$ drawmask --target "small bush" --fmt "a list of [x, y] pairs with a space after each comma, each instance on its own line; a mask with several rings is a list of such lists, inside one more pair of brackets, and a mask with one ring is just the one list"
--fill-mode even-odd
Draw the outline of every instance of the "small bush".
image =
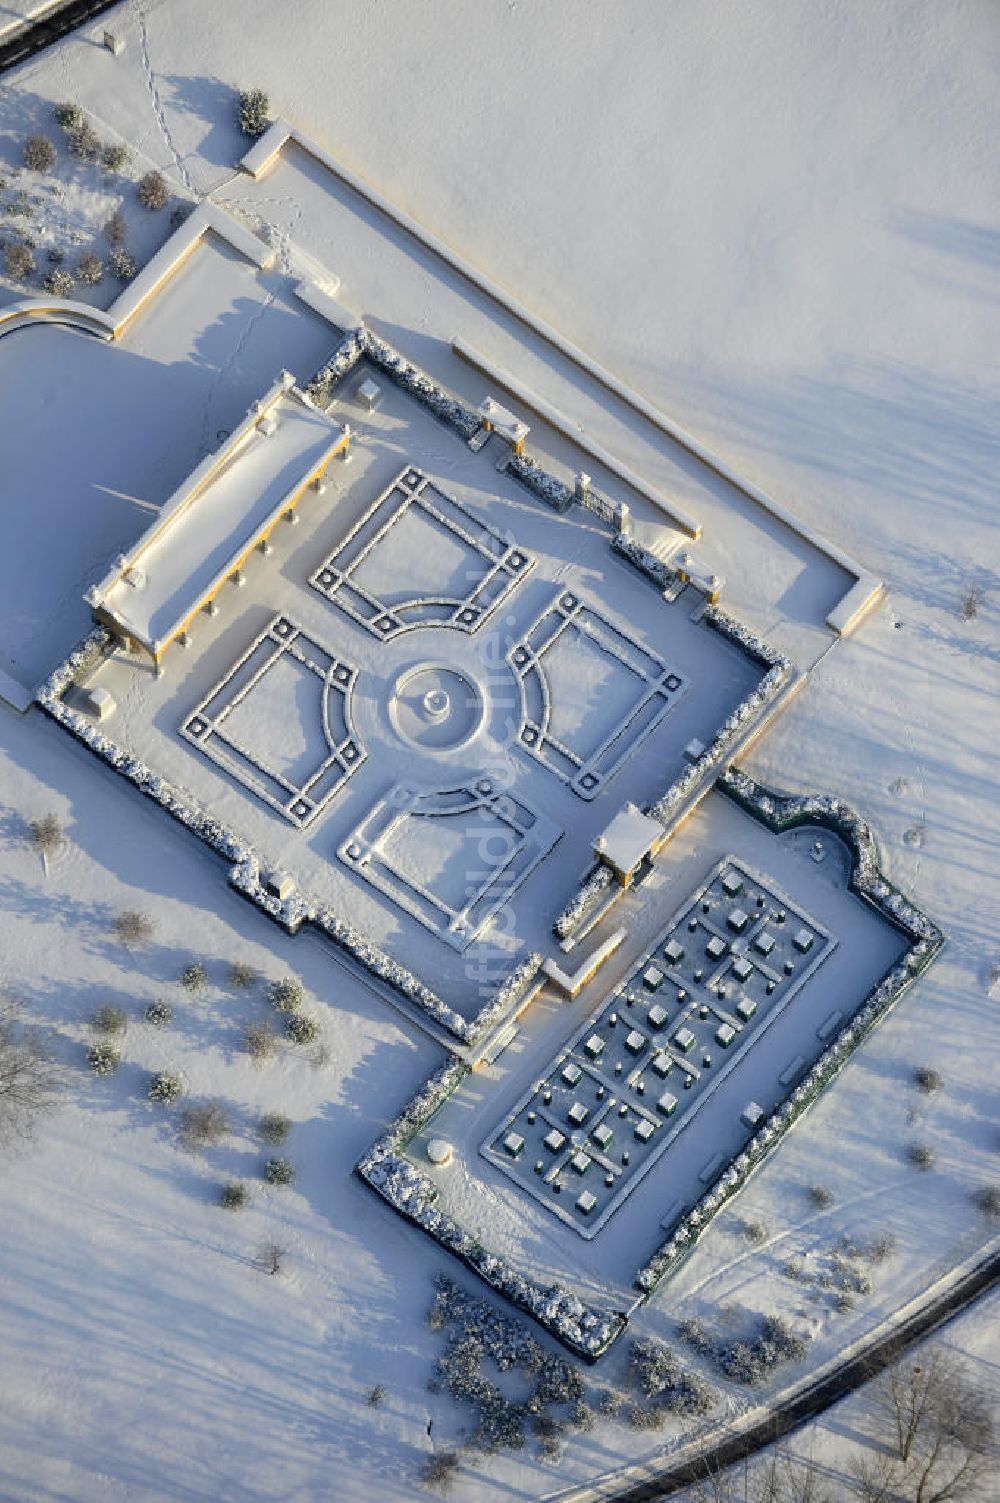
[[117, 1047], [108, 1041], [102, 1041], [87, 1047], [87, 1060], [94, 1073], [100, 1076], [108, 1076], [116, 1071], [121, 1059], [121, 1054]]
[[938, 1091], [942, 1084], [942, 1077], [937, 1069], [927, 1066], [919, 1066], [914, 1071], [914, 1083], [922, 1093], [929, 1095]]
[[240, 92], [238, 103], [238, 120], [240, 128], [245, 135], [251, 138], [257, 138], [265, 132], [269, 124], [270, 101], [266, 93], [258, 87]]
[[111, 270], [121, 282], [130, 282], [137, 274], [137, 265], [131, 253], [123, 247], [117, 246], [111, 252], [109, 259]]
[[202, 992], [207, 984], [208, 978], [206, 968], [199, 962], [192, 962], [184, 968], [181, 974], [180, 981], [185, 990], [195, 994]]
[[103, 235], [110, 245], [121, 245], [124, 241], [126, 234], [126, 222], [122, 211], [118, 208], [103, 225]]
[[103, 1005], [96, 1010], [92, 1022], [92, 1026], [97, 1032], [109, 1036], [119, 1036], [125, 1033], [127, 1026], [127, 1016], [122, 1009], [108, 1005]]
[[829, 1209], [834, 1203], [834, 1195], [828, 1187], [822, 1184], [813, 1184], [808, 1191], [809, 1200], [814, 1207], [821, 1210]]
[[103, 148], [102, 161], [107, 170], [117, 173], [124, 173], [130, 164], [130, 154], [126, 146], [120, 143], [109, 143]]
[[600, 1394], [599, 1405], [600, 1411], [605, 1417], [616, 1418], [620, 1413], [624, 1401], [621, 1393], [613, 1389], [606, 1389]]
[[677, 1329], [678, 1337], [696, 1353], [703, 1356], [711, 1355], [715, 1345], [714, 1339], [702, 1320], [696, 1317], [690, 1317], [679, 1323]]
[[459, 1454], [454, 1451], [436, 1452], [427, 1458], [421, 1471], [421, 1479], [425, 1486], [444, 1491], [449, 1489], [459, 1465]]
[[379, 1383], [367, 1390], [366, 1397], [366, 1403], [371, 1407], [378, 1407], [384, 1400], [386, 1393], [385, 1386]]
[[100, 157], [102, 147], [100, 139], [90, 122], [83, 119], [79, 124], [67, 133], [68, 148], [73, 155], [84, 160], [95, 161]]
[[162, 1071], [153, 1074], [150, 1080], [148, 1090], [148, 1096], [151, 1101], [157, 1104], [167, 1106], [171, 1105], [181, 1096], [183, 1088], [181, 1080], [178, 1076], [170, 1072]]
[[305, 1045], [313, 1042], [319, 1037], [320, 1027], [318, 1020], [313, 1017], [300, 1014], [292, 1014], [287, 1019], [285, 1027], [286, 1036], [293, 1042], [299, 1045]]
[[744, 1221], [743, 1226], [743, 1234], [746, 1240], [754, 1245], [758, 1245], [766, 1240], [768, 1233], [767, 1227], [761, 1221]]
[[569, 1422], [572, 1427], [586, 1434], [594, 1430], [596, 1421], [594, 1411], [587, 1402], [579, 1401], [572, 1409]]
[[229, 979], [230, 985], [239, 990], [248, 990], [255, 986], [258, 978], [256, 970], [250, 965], [244, 962], [237, 961], [231, 964], [229, 971]]
[[249, 1200], [249, 1191], [247, 1185], [240, 1181], [231, 1181], [221, 1187], [219, 1195], [219, 1203], [223, 1208], [231, 1210], [241, 1209], [246, 1206]]
[[32, 171], [47, 172], [53, 167], [56, 159], [56, 152], [53, 142], [46, 136], [39, 134], [33, 134], [26, 139], [23, 150], [23, 159], [25, 167]]
[[263, 1062], [273, 1057], [275, 1050], [275, 1038], [273, 1030], [269, 1022], [263, 1020], [249, 1023], [246, 1027], [244, 1033], [244, 1042], [246, 1050], [252, 1059], [257, 1062]]
[[983, 598], [983, 591], [977, 587], [968, 587], [963, 592], [960, 603], [960, 612], [963, 620], [967, 622], [973, 621], [978, 617]]
[[148, 942], [152, 937], [155, 926], [149, 915], [139, 910], [129, 909], [118, 914], [113, 923], [113, 928], [116, 938], [129, 948], [140, 946]]
[[217, 1102], [190, 1105], [183, 1110], [180, 1121], [180, 1135], [185, 1146], [191, 1149], [204, 1148], [216, 1144], [228, 1133], [230, 1125], [228, 1115], [224, 1107]]
[[21, 242], [14, 242], [6, 247], [4, 258], [5, 269], [8, 276], [17, 281], [25, 281], [36, 271], [36, 261], [30, 247]]
[[296, 1176], [295, 1167], [289, 1159], [282, 1157], [278, 1157], [267, 1160], [265, 1164], [263, 1174], [265, 1180], [268, 1184], [278, 1186], [289, 1186], [293, 1184]]
[[145, 174], [139, 182], [137, 189], [138, 198], [145, 208], [152, 211], [157, 211], [163, 208], [169, 199], [169, 186], [160, 172], [154, 170]]
[[287, 1141], [291, 1128], [291, 1120], [281, 1112], [272, 1112], [261, 1115], [258, 1125], [258, 1133], [263, 1141], [273, 1146], [280, 1146]]
[[146, 1021], [154, 1026], [161, 1027], [168, 1025], [172, 1020], [174, 1013], [173, 1007], [169, 1003], [158, 999], [147, 1006], [144, 1015]]
[[43, 281], [44, 290], [52, 296], [69, 297], [75, 289], [75, 279], [72, 274], [62, 269], [56, 269], [47, 274]]
[[272, 1005], [279, 1013], [293, 1013], [301, 1006], [304, 995], [303, 987], [297, 979], [290, 976], [286, 976], [271, 984], [269, 991], [269, 997]]
[[81, 259], [77, 268], [77, 277], [82, 284], [89, 286], [99, 284], [104, 274], [104, 266], [102, 260], [93, 252], [88, 252]]
[[891, 1255], [895, 1248], [895, 1237], [893, 1233], [888, 1231], [884, 1231], [875, 1234], [870, 1241], [867, 1248], [867, 1255], [873, 1263], [880, 1263], [884, 1261]]
[[979, 1211], [985, 1216], [991, 1219], [1000, 1218], [1000, 1186], [993, 1185], [980, 1187], [973, 1195], [973, 1201]]
[[912, 1165], [924, 1171], [928, 1170], [933, 1166], [935, 1159], [934, 1151], [929, 1145], [920, 1143], [909, 1144], [907, 1150], [907, 1158]]
[[76, 103], [65, 101], [56, 104], [53, 109], [53, 115], [57, 122], [64, 130], [69, 131], [78, 127], [83, 121], [83, 114], [81, 108]]

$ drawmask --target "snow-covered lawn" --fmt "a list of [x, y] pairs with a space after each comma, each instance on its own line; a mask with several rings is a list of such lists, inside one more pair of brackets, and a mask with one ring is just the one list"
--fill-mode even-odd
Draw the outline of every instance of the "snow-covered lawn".
[[[631, 15], [599, 3], [540, 8], [489, 0], [462, 17], [428, 0], [392, 14], [340, 4], [224, 5], [124, 5], [5, 80], [6, 162], [58, 98], [77, 98], [99, 126], [163, 168], [181, 197], [212, 190], [259, 228], [269, 220], [283, 236], [283, 269], [325, 266], [343, 278], [342, 298], [421, 365], [475, 402], [484, 384], [451, 356], [449, 338], [460, 333], [576, 419], [586, 432], [702, 518], [699, 562], [726, 576], [725, 604], [806, 664], [830, 645], [822, 621], [844, 584], [839, 570], [745, 502], [468, 290], [294, 152], [257, 185], [235, 177], [234, 88], [261, 82], [285, 114], [883, 578], [890, 599], [853, 639], [837, 643], [748, 762], [765, 783], [838, 792], [877, 829], [890, 876], [946, 929], [948, 949], [642, 1313], [634, 1329], [669, 1339], [687, 1312], [740, 1330], [754, 1312], [783, 1309], [814, 1331], [809, 1364], [854, 1339], [985, 1238], [970, 1192], [999, 1176], [991, 1090], [1000, 891], [995, 837], [998, 622], [995, 521], [998, 307], [997, 26], [992, 0], [949, 9], [928, 0], [823, 0], [811, 7], [674, 5]], [[434, 1343], [421, 1324], [433, 1272], [450, 1262], [349, 1177], [350, 1163], [437, 1063], [437, 1051], [303, 936], [291, 942], [228, 892], [214, 860], [35, 712], [22, 721], [0, 706], [5, 977], [78, 1070], [88, 1015], [99, 1002], [165, 995], [188, 958], [206, 956], [212, 986], [161, 1036], [133, 1022], [122, 1073], [103, 1083], [80, 1071], [35, 1148], [5, 1162], [0, 1270], [6, 1337], [0, 1369], [0, 1490], [30, 1500], [166, 1499], [412, 1497], [418, 1457], [455, 1434], [448, 1403], [425, 1392]], [[221, 301], [204, 337], [193, 337], [196, 258], [136, 329], [135, 357], [162, 359], [176, 422], [125, 421], [152, 470], [104, 482], [144, 501], [168, 490], [272, 379], [304, 317], [278, 282], [220, 266]], [[293, 1056], [258, 1076], [235, 1047], [246, 1003], [221, 986], [229, 958], [244, 951], [271, 975], [298, 970], [317, 999], [333, 1058], [325, 1071]], [[557, 1469], [524, 1457], [475, 1462], [455, 1483], [455, 1498], [535, 1497], [672, 1441], [607, 1424], [570, 1442]], [[240, 1129], [206, 1172], [144, 1100], [145, 1070], [176, 1065], [194, 1093], [228, 1098]], [[247, 1126], [256, 1110], [284, 1106], [297, 1121], [290, 1151], [301, 1177], [290, 1193], [256, 1190], [253, 1209], [231, 1219], [210, 1200], [216, 1176], [258, 1162]], [[790, 1256], [817, 1268], [840, 1238], [885, 1232], [897, 1242], [852, 1313], [837, 1314], [784, 1271]], [[21, 839], [19, 820], [56, 808], [73, 836], [47, 881]], [[106, 939], [112, 913], [147, 907], [159, 921], [152, 952], [131, 959]], [[579, 466], [572, 444], [539, 422], [529, 441], [565, 478]], [[290, 1246], [287, 1275], [272, 1279], [247, 1263], [273, 1232]], [[72, 223], [95, 233], [107, 205], [81, 178]], [[912, 1066], [939, 1061], [945, 1085], [933, 1098], [914, 1090]], [[553, 1003], [543, 1061], [566, 1034], [570, 1008]], [[937, 1157], [927, 1173], [906, 1163], [906, 1145], [926, 1140]], [[106, 23], [126, 37], [122, 58], [93, 45]], [[329, 354], [329, 330], [315, 326], [302, 362]], [[116, 506], [90, 518], [113, 550]], [[6, 558], [21, 548], [5, 487]], [[4, 367], [20, 341], [69, 338], [46, 330], [4, 341]], [[389, 1389], [383, 1409], [368, 1409], [363, 1390], [378, 1381]], [[616, 1382], [624, 1353], [607, 1358], [597, 1381]], [[380, 484], [416, 454], [397, 445]], [[822, 1182], [835, 1201], [817, 1210], [806, 1191]], [[745, 1241], [744, 1220], [766, 1227], [759, 1247]]]

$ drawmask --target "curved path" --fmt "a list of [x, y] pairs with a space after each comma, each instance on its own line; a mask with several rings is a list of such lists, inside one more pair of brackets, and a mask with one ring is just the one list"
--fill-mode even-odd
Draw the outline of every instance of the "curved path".
[[684, 1461], [666, 1458], [660, 1470], [631, 1483], [622, 1474], [552, 1496], [551, 1503], [598, 1503], [657, 1503], [704, 1479], [707, 1469], [713, 1474], [757, 1454], [819, 1415], [864, 1383], [915, 1344], [970, 1307], [974, 1302], [1000, 1284], [1000, 1245], [946, 1288], [929, 1298], [890, 1331], [874, 1339], [813, 1384], [798, 1391], [743, 1430], [726, 1434], [715, 1444]]

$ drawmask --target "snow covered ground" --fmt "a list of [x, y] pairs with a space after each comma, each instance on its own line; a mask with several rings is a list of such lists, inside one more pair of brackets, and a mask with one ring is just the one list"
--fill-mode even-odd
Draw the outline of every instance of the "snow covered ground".
[[[217, 6], [210, 29], [192, 0], [115, 11], [127, 48], [119, 59], [93, 45], [94, 26], [5, 79], [3, 114], [25, 132], [68, 96], [164, 168], [180, 194], [223, 188], [243, 147], [232, 123], [232, 88], [262, 82], [285, 113], [888, 582], [889, 602], [851, 640], [838, 643], [749, 761], [756, 776], [799, 789], [834, 788], [880, 833], [890, 876], [945, 928], [950, 947], [643, 1314], [637, 1328], [670, 1337], [679, 1314], [812, 1307], [782, 1271], [789, 1255], [819, 1253], [843, 1232], [894, 1231], [898, 1249], [855, 1311], [817, 1324], [815, 1358], [852, 1339], [987, 1236], [969, 1192], [998, 1177], [991, 1057], [1000, 894], [995, 829], [998, 621], [995, 510], [998, 313], [997, 16], [988, 0], [947, 11], [927, 0], [820, 0], [807, 17], [775, 4], [617, 8], [486, 3], [462, 14], [428, 2], [393, 11], [315, 4]], [[222, 1498], [411, 1497], [431, 1406], [436, 1441], [455, 1431], [445, 1402], [425, 1394], [434, 1340], [420, 1327], [433, 1272], [449, 1262], [350, 1179], [349, 1164], [434, 1064], [435, 1051], [375, 998], [237, 902], [204, 852], [50, 725], [2, 712], [4, 948], [7, 981], [78, 1068], [86, 1019], [96, 1002], [166, 993], [189, 956], [206, 955], [213, 987], [163, 1038], [130, 1029], [127, 1068], [107, 1085], [77, 1072], [61, 1111], [3, 1172], [5, 1355], [0, 1365], [2, 1490], [26, 1499]], [[566, 409], [621, 458], [703, 514], [702, 559], [727, 576], [726, 601], [806, 663], [825, 650], [822, 598], [838, 593], [824, 566], [778, 537], [767, 547], [733, 499], [546, 355], [513, 352], [508, 331], [457, 322], [435, 267], [376, 240], [314, 213], [304, 187], [277, 177], [231, 189], [251, 217], [270, 206], [305, 252], [344, 278], [343, 298], [429, 368], [452, 368], [446, 340], [463, 332]], [[227, 1096], [242, 1115], [291, 1101], [299, 1188], [259, 1194], [245, 1220], [221, 1221], [205, 1175], [144, 1103], [141, 1070], [178, 1063], [194, 1092]], [[291, 1060], [258, 1077], [232, 1047], [235, 1008], [219, 981], [237, 949], [275, 974], [294, 967], [320, 999], [333, 1058], [325, 1071]], [[557, 1473], [525, 1458], [477, 1464], [456, 1484], [456, 1497], [534, 1496], [637, 1454], [645, 1439], [606, 1424], [570, 1443]], [[176, 425], [194, 450], [227, 421], [224, 398], [260, 304], [220, 315], [195, 388], [184, 329], [166, 365], [197, 409]], [[69, 819], [72, 844], [45, 880], [17, 822], [53, 807]], [[138, 963], [106, 942], [109, 913], [126, 905], [153, 909], [160, 925], [152, 954]], [[287, 1277], [269, 1280], [245, 1263], [273, 1230], [290, 1246]], [[913, 1091], [911, 1065], [938, 1059], [945, 1033], [944, 1089], [930, 1101]], [[255, 1161], [243, 1126], [217, 1160], [220, 1174]], [[936, 1167], [921, 1175], [902, 1156], [917, 1137], [934, 1146]], [[753, 1216], [770, 1230], [762, 1250], [746, 1244], [739, 1223]], [[383, 1380], [390, 1391], [381, 1411], [364, 1407], [364, 1387]], [[824, 1180], [835, 1204], [817, 1212], [803, 1190]], [[539, 429], [539, 449], [566, 461], [563, 443]], [[983, 596], [969, 620], [961, 606], [972, 588]]]

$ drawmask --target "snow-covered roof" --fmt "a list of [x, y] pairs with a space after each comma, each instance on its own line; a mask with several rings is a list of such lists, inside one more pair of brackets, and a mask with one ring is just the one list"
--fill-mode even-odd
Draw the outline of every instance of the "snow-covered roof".
[[228, 439], [206, 458], [170, 498], [128, 555], [120, 556], [108, 575], [85, 597], [101, 618], [123, 630], [157, 657], [236, 570], [308, 484], [322, 473], [330, 459], [348, 443], [349, 431], [332, 421], [299, 390], [288, 373], [284, 373]]
[[663, 835], [663, 827], [660, 822], [642, 812], [635, 804], [630, 802], [619, 811], [594, 843], [595, 854], [622, 876], [629, 876], [643, 860], [653, 851]]

